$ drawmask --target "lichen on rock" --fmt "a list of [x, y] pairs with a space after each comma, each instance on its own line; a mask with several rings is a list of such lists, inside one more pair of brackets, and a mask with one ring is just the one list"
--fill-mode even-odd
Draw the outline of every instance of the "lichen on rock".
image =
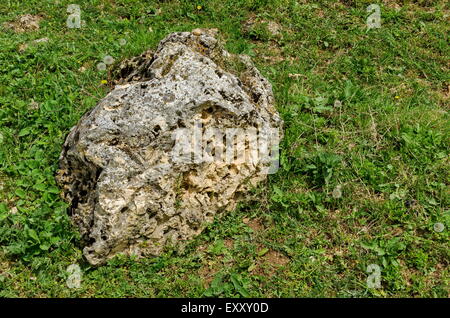
[[[63, 191], [64, 199], [70, 203], [70, 214], [84, 241], [84, 255], [91, 264], [101, 264], [118, 253], [142, 256], [159, 255], [166, 245], [182, 246], [199, 233], [217, 216], [233, 209], [248, 189], [266, 178], [273, 158], [267, 156], [273, 137], [282, 138], [282, 122], [275, 108], [271, 85], [254, 66], [248, 57], [233, 55], [225, 51], [216, 37], [217, 30], [172, 33], [162, 40], [155, 52], [149, 50], [140, 56], [124, 62], [117, 67], [115, 74], [119, 79], [115, 88], [90, 111], [84, 115], [70, 132], [63, 146], [57, 180]], [[246, 139], [238, 143], [239, 135], [256, 136], [257, 141]], [[255, 157], [250, 150], [256, 146], [264, 156]]]

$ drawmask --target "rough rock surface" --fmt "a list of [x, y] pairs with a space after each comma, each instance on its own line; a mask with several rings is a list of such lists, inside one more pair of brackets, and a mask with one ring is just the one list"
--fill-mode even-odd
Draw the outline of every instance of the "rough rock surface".
[[[166, 245], [182, 246], [201, 231], [217, 215], [234, 208], [250, 186], [265, 179], [268, 172], [269, 160], [255, 160], [246, 155], [246, 160], [220, 161], [220, 145], [227, 145], [222, 137], [203, 138], [201, 144], [211, 155], [217, 155], [214, 160], [196, 160], [194, 148], [180, 148], [184, 153], [188, 149], [188, 160], [175, 160], [174, 150], [177, 145], [177, 131], [193, 131], [201, 125], [200, 131], [204, 133], [207, 128], [258, 128], [258, 137], [271, 138], [270, 131], [278, 130], [280, 139], [282, 122], [274, 107], [274, 99], [270, 83], [261, 76], [248, 57], [232, 55], [224, 50], [215, 36], [215, 30], [196, 30], [192, 32], [173, 33], [162, 40], [154, 54], [150, 51], [120, 65], [116, 72], [122, 80], [95, 108], [85, 114], [69, 134], [63, 147], [57, 179], [65, 198], [71, 205], [70, 213], [82, 236], [85, 245], [84, 255], [91, 264], [100, 264], [118, 253], [142, 256], [159, 255]], [[237, 156], [249, 149], [250, 142], [236, 143]], [[212, 153], [209, 146], [220, 138], [220, 142]]]

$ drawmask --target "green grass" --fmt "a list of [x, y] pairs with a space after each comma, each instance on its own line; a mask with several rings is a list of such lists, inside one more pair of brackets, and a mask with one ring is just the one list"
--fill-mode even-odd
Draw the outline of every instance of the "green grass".
[[[336, 1], [252, 0], [168, 1], [96, 0], [80, 1], [83, 29], [66, 28], [67, 6], [74, 0], [5, 0], [0, 5], [0, 23], [16, 20], [22, 14], [43, 15], [39, 30], [21, 33], [0, 29], [0, 297], [199, 297], [203, 296], [252, 297], [449, 297], [449, 243], [450, 211], [449, 170], [449, 7], [447, 1]], [[108, 54], [119, 61], [155, 47], [162, 38], [173, 31], [188, 31], [198, 27], [217, 27], [230, 52], [249, 54], [273, 86], [278, 109], [285, 122], [285, 137], [282, 143], [281, 169], [251, 193], [249, 200], [233, 212], [211, 225], [182, 252], [168, 251], [161, 257], [137, 260], [118, 256], [103, 267], [94, 268], [83, 260], [77, 234], [66, 213], [67, 205], [60, 199], [54, 178], [62, 144], [70, 128], [109, 91], [108, 72], [97, 71], [96, 65]], [[366, 30], [367, 6], [372, 3], [381, 4], [381, 29]], [[78, 263], [82, 271], [81, 289], [67, 289], [67, 266]], [[372, 263], [381, 267], [381, 289], [367, 288], [367, 267]], [[31, 45], [21, 53], [19, 46], [47, 36], [50, 42]], [[272, 34], [268, 29], [270, 20], [279, 24], [280, 34]], [[437, 233], [432, 227], [438, 222], [444, 224], [445, 230]], [[249, 20], [255, 23], [249, 28], [244, 27]], [[119, 43], [121, 38], [127, 39], [126, 46]]]

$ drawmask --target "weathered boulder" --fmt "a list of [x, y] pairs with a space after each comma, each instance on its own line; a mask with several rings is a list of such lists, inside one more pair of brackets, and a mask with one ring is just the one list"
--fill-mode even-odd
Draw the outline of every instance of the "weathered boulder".
[[141, 256], [158, 255], [166, 245], [180, 246], [199, 233], [214, 217], [234, 208], [250, 187], [265, 179], [277, 158], [271, 150], [282, 134], [282, 122], [275, 108], [271, 85], [253, 65], [248, 57], [229, 54], [222, 47], [211, 30], [197, 30], [190, 32], [173, 33], [162, 40], [154, 54], [150, 51], [119, 66], [116, 71], [122, 78], [117, 86], [90, 111], [86, 113], [70, 132], [63, 147], [57, 179], [63, 190], [64, 199], [70, 203], [71, 218], [80, 231], [85, 245], [84, 255], [91, 264], [100, 264], [118, 253]]

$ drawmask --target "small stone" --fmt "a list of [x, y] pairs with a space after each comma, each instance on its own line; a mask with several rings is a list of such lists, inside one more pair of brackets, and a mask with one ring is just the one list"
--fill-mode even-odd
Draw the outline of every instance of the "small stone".
[[40, 43], [44, 43], [49, 42], [49, 38], [45, 37], [46, 38], [41, 38], [33, 41], [33, 43], [37, 44]]
[[334, 102], [334, 106], [335, 108], [339, 108], [342, 107], [342, 102], [338, 100], [335, 100]]
[[269, 21], [267, 27], [268, 31], [274, 36], [277, 36], [281, 34], [281, 32], [280, 32], [282, 28], [281, 27], [279, 24], [273, 21]]
[[341, 185], [337, 185], [339, 186], [336, 186], [334, 190], [332, 192], [332, 196], [334, 199], [338, 199], [342, 197], [342, 194]]
[[289, 73], [288, 76], [289, 78], [298, 79], [299, 77], [303, 77], [304, 76], [303, 74], [295, 73]]
[[34, 110], [38, 110], [39, 108], [39, 104], [33, 100], [32, 100], [29, 105], [29, 109]]
[[3, 25], [5, 28], [14, 30], [14, 32], [19, 33], [21, 33], [29, 31], [35, 31], [39, 29], [39, 23], [42, 18], [43, 17], [36, 15], [27, 14], [20, 16], [16, 21], [10, 22], [5, 22]]
[[28, 44], [24, 43], [22, 44], [20, 44], [19, 47], [19, 52], [21, 52], [21, 53], [25, 51], [26, 51], [27, 47], [28, 49]]

